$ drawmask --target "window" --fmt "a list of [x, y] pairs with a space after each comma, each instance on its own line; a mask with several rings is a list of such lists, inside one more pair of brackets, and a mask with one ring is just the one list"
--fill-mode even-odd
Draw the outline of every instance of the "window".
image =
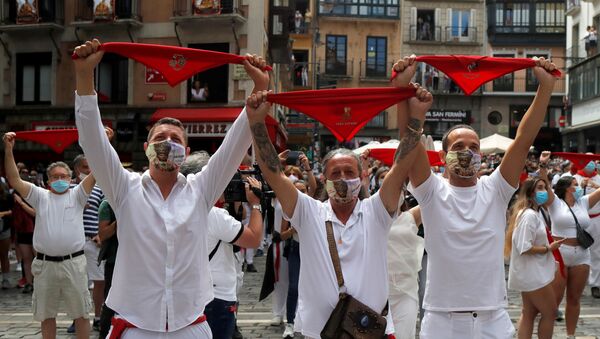
[[[188, 103], [228, 103], [228, 88], [230, 79], [229, 74], [229, 66], [226, 64], [221, 66], [214, 68], [195, 74], [188, 82]], [[229, 53], [230, 49], [229, 43], [209, 43], [205, 44], [191, 44], [187, 46], [190, 48], [194, 48]]]
[[16, 89], [17, 95], [16, 100], [17, 104], [50, 104], [51, 100], [51, 96], [52, 74], [51, 70], [52, 66], [52, 53], [23, 53], [17, 54], [17, 85]]
[[496, 3], [496, 21], [497, 31], [503, 33], [517, 32], [522, 33], [527, 33], [529, 29], [530, 19], [530, 3]]
[[426, 40], [432, 41], [437, 40], [438, 32], [438, 27], [435, 26], [435, 10], [420, 10], [420, 9], [416, 11], [416, 40]]
[[387, 53], [387, 37], [367, 37], [367, 50], [366, 77], [386, 77], [387, 73], [386, 65], [387, 61], [386, 59]]
[[[537, 91], [538, 86], [539, 84], [537, 79], [533, 73], [533, 68], [528, 68], [526, 71], [526, 91], [531, 92]], [[531, 58], [535, 56], [540, 57], [548, 58], [548, 54], [527, 54], [526, 58]]]
[[327, 35], [326, 40], [326, 73], [334, 75], [346, 75], [347, 69], [346, 53], [347, 37], [340, 35]]
[[324, 15], [347, 16], [379, 17], [386, 18], [399, 18], [399, 0], [320, 0], [319, 5], [319, 14]]
[[536, 31], [539, 32], [549, 33], [560, 32], [565, 32], [565, 2], [557, 3], [543, 2], [539, 2], [535, 4], [536, 8]]
[[469, 10], [451, 10], [451, 22], [452, 24], [450, 28], [450, 33], [452, 38], [464, 39], [468, 38], [470, 34], [469, 29], [470, 16], [471, 14]]
[[[493, 90], [496, 91], [510, 91], [510, 92], [514, 91], [514, 73], [511, 72], [501, 77], [494, 80], [493, 81]], [[508, 57], [513, 58], [515, 54], [494, 54], [494, 57]]]
[[96, 74], [95, 78], [98, 97], [99, 103], [127, 104], [128, 89], [128, 59], [114, 54], [106, 54], [96, 69]]

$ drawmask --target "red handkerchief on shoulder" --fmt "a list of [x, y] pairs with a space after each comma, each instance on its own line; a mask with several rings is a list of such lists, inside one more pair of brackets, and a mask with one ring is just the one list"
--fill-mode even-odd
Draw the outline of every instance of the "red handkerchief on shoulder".
[[[230, 63], [237, 64], [243, 64], [245, 58], [241, 56], [227, 53], [205, 50], [173, 46], [120, 42], [111, 42], [102, 44], [100, 49], [106, 52], [113, 53], [132, 59], [158, 71], [164, 76], [170, 86], [174, 86], [200, 72], [226, 64]], [[268, 65], [265, 69], [270, 71], [272, 68]], [[76, 59], [77, 55], [73, 54], [72, 58]]]
[[280, 104], [303, 113], [322, 123], [338, 140], [343, 141], [351, 139], [366, 123], [379, 113], [392, 105], [407, 99], [415, 95], [416, 90], [412, 88], [403, 88], [385, 87], [383, 88], [348, 88], [298, 91], [274, 94], [269, 94], [267, 98], [268, 102]]
[[62, 129], [58, 130], [25, 131], [15, 132], [17, 139], [35, 142], [49, 146], [53, 151], [60, 154], [69, 146], [78, 140], [78, 131], [75, 129]]
[[[512, 58], [466, 55], [449, 55], [439, 56], [434, 55], [430, 56], [419, 56], [415, 59], [420, 62], [424, 62], [436, 68], [444, 73], [450, 78], [464, 91], [466, 95], [470, 95], [482, 85], [489, 81], [496, 79], [506, 74], [535, 66], [535, 61], [529, 58]], [[551, 73], [557, 77], [561, 76], [560, 70], [556, 70]], [[392, 79], [397, 75], [393, 70]]]

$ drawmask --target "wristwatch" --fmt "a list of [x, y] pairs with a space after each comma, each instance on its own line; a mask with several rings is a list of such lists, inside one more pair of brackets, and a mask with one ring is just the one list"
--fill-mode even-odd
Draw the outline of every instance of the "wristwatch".
[[262, 206], [259, 204], [255, 204], [251, 206], [253, 208], [251, 209], [255, 209], [258, 210], [261, 214], [262, 212]]

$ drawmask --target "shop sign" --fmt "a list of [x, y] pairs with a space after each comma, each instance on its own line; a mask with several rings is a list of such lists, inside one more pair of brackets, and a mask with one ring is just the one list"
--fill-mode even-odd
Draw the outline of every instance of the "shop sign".
[[470, 123], [471, 111], [469, 110], [431, 110], [426, 113], [426, 121], [431, 122], [449, 122], [462, 123], [466, 124]]
[[191, 123], [184, 123], [184, 124], [188, 137], [224, 137], [232, 125], [232, 123], [224, 122], [195, 122]]

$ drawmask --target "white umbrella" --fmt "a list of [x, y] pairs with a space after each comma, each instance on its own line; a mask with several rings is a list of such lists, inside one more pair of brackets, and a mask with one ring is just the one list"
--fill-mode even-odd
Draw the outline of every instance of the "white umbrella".
[[388, 140], [388, 141], [381, 143], [375, 141], [363, 146], [353, 150], [354, 153], [360, 155], [364, 150], [369, 149], [391, 149], [389, 148], [395, 149], [397, 148], [399, 144], [399, 140], [393, 139]]
[[510, 138], [497, 134], [492, 135], [487, 137], [480, 140], [480, 149], [481, 153], [487, 154], [494, 153], [505, 153], [514, 140]]

